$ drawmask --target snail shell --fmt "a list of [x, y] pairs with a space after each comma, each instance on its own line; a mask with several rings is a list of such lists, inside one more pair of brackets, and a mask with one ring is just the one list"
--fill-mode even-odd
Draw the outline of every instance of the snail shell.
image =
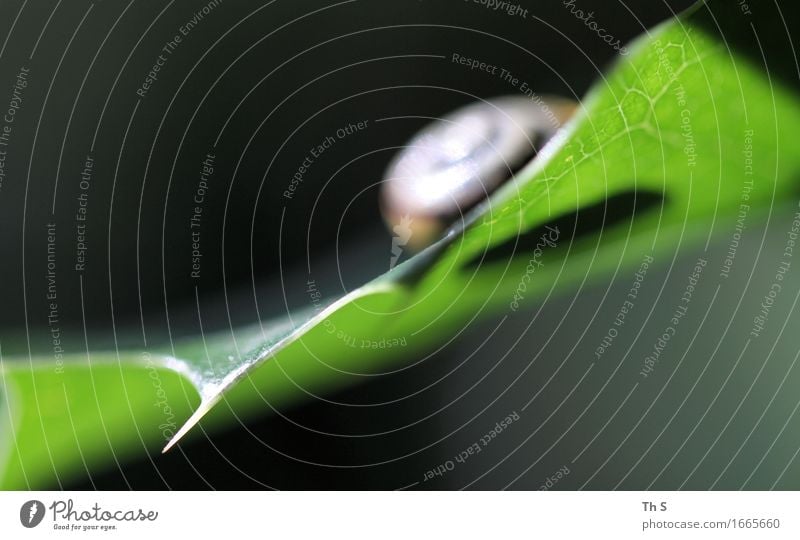
[[550, 139], [575, 110], [575, 102], [562, 98], [548, 98], [535, 101], [525, 96], [508, 96], [467, 105], [433, 122], [422, 129], [390, 163], [381, 186], [381, 207], [384, 218], [392, 230], [402, 229], [409, 247], [415, 249], [424, 247], [460, 216], [510, 178]]

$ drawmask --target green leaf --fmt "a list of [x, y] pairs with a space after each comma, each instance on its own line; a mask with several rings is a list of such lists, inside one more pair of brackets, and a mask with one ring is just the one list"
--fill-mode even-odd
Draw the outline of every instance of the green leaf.
[[[742, 203], [765, 208], [795, 188], [800, 158], [794, 147], [800, 124], [800, 105], [794, 90], [785, 85], [778, 69], [770, 72], [722, 39], [729, 30], [739, 40], [742, 20], [736, 9], [715, 1], [713, 19], [703, 4], [641, 37], [585, 97], [578, 114], [519, 175], [467, 218], [466, 224], [402, 265], [344, 297], [318, 306], [314, 283], [309, 284], [309, 308], [300, 313], [220, 335], [202, 336], [151, 351], [93, 352], [68, 358], [61, 367], [46, 358], [1, 358], [0, 430], [10, 436], [0, 439], [0, 487], [9, 488], [48, 486], [89, 463], [108, 461], [177, 441], [201, 419], [205, 429], [269, 408], [275, 408], [357, 382], [370, 375], [394, 369], [414, 350], [449, 340], [484, 313], [522, 309], [554, 291], [640, 261], [641, 254], [673, 249], [711, 237], [722, 217], [734, 214]], [[742, 182], [743, 151], [748, 133], [753, 155], [761, 156], [750, 188]], [[540, 248], [527, 249], [526, 237]]]

